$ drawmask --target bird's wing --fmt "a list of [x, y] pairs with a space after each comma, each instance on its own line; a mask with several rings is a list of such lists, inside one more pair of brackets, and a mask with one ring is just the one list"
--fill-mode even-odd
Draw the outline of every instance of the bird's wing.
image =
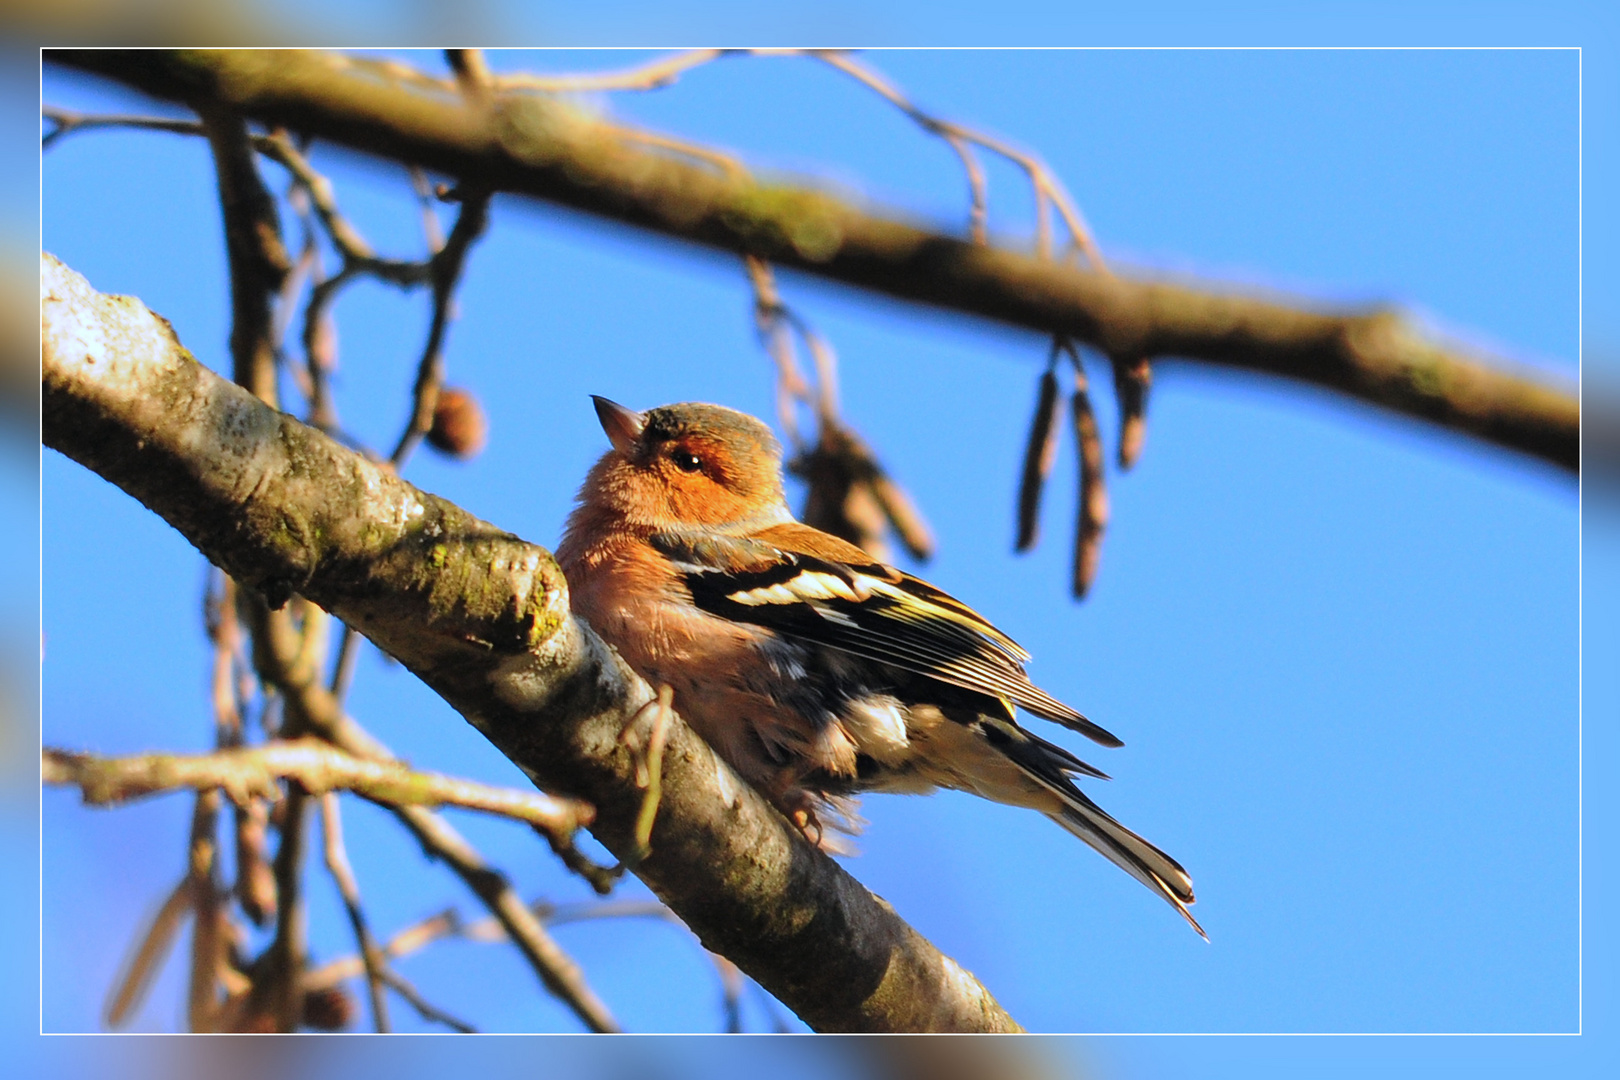
[[673, 532], [656, 535], [651, 540], [678, 567], [697, 607], [723, 618], [764, 626], [781, 634], [833, 648], [989, 696], [1010, 707], [1015, 704], [1082, 733], [1105, 746], [1120, 746], [1122, 741], [1032, 684], [1022, 668], [1029, 654], [975, 611], [928, 583], [873, 560], [856, 546], [799, 523], [784, 523], [744, 537]]

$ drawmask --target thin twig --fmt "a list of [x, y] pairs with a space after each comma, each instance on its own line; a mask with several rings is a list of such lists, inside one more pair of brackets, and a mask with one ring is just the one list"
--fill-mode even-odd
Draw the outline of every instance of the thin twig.
[[650, 90], [672, 85], [686, 71], [734, 52], [752, 50], [700, 49], [675, 54], [650, 63], [622, 71], [581, 75], [541, 76], [530, 74], [498, 75], [493, 82], [501, 90], [535, 90], [552, 93], [624, 90]]
[[[466, 937], [459, 913], [452, 907], [407, 927], [381, 946], [380, 954], [385, 964], [405, 957], [439, 940]], [[314, 992], [366, 974], [365, 959], [358, 953], [329, 961], [307, 973], [303, 982], [307, 992]], [[491, 917], [489, 921], [496, 927], [500, 940], [505, 940], [504, 932], [499, 930], [499, 923]]]
[[431, 280], [431, 262], [381, 258], [339, 210], [330, 181], [314, 169], [286, 135], [279, 133], [255, 138], [255, 146], [262, 153], [284, 167], [308, 194], [315, 213], [346, 266], [400, 286], [412, 286]]
[[813, 406], [819, 421], [836, 421], [839, 414], [838, 379], [837, 357], [829, 343], [790, 308], [781, 306], [781, 315], [793, 328], [811, 356], [817, 375], [817, 385]]
[[492, 83], [492, 76], [481, 50], [472, 48], [445, 49], [446, 59], [456, 77], [457, 84], [465, 95], [481, 100], [487, 97]]
[[211, 701], [214, 713], [216, 745], [224, 747], [241, 745], [243, 738], [241, 706], [236, 694], [235, 661], [240, 652], [240, 627], [235, 614], [235, 582], [220, 571], [211, 571], [204, 601], [205, 627], [214, 650], [211, 684]]
[[[511, 941], [500, 919], [492, 915], [468, 923], [451, 907], [408, 926], [394, 935], [381, 949], [383, 958], [390, 964], [441, 940], [453, 939], [484, 943], [498, 943]], [[530, 910], [546, 927], [575, 922], [622, 918], [652, 918], [680, 926], [685, 926], [665, 905], [656, 901], [614, 901], [582, 904], [554, 905], [542, 899], [529, 903]], [[305, 984], [308, 989], [320, 989], [365, 974], [362, 958], [357, 954], [330, 961], [309, 973]]]
[[[188, 840], [186, 887], [194, 920], [187, 997], [188, 1028], [196, 1033], [220, 1029], [219, 976], [227, 967], [230, 918], [220, 880], [218, 829], [220, 799], [217, 790], [198, 790]], [[212, 695], [215, 717], [215, 747], [228, 748], [243, 741], [242, 706], [251, 683], [232, 680], [233, 666], [241, 652], [240, 627], [235, 618], [234, 583], [222, 574], [218, 586], [205, 597], [205, 624], [215, 648]], [[255, 868], [251, 850], [245, 862], [239, 853], [239, 867], [252, 879], [259, 879], [266, 870], [261, 859]], [[240, 848], [245, 837], [238, 819], [237, 839]], [[272, 907], [276, 889], [269, 889]]]
[[[389, 808], [418, 841], [426, 855], [446, 863], [500, 921], [546, 988], [566, 1003], [587, 1026], [596, 1031], [619, 1030], [611, 1014], [589, 986], [577, 964], [560, 948], [520, 899], [504, 875], [488, 865], [479, 853], [445, 819], [424, 806], [394, 805]], [[341, 703], [317, 681], [317, 671], [290, 669], [300, 643], [288, 630], [284, 612], [270, 612], [261, 602], [252, 608], [250, 624], [255, 627], [255, 645], [268, 682], [280, 689], [307, 728], [349, 754], [375, 762], [398, 764], [388, 748], [342, 711]], [[554, 848], [563, 843], [572, 848], [559, 834], [553, 841]]]
[[[455, 908], [449, 908], [409, 926], [395, 935], [381, 947], [381, 955], [385, 964], [403, 958], [439, 940], [464, 937], [462, 920]], [[366, 969], [363, 957], [359, 953], [329, 961], [306, 974], [304, 984], [307, 991], [321, 990], [347, 980], [364, 976]], [[491, 917], [501, 940], [505, 940], [504, 932], [499, 932], [499, 924]]]
[[41, 150], [49, 149], [64, 136], [79, 131], [109, 128], [127, 128], [162, 131], [190, 135], [203, 135], [203, 128], [199, 121], [135, 115], [88, 115], [50, 105], [41, 105], [41, 117], [57, 125], [41, 137]]
[[363, 960], [375, 1030], [380, 1033], [389, 1031], [390, 1027], [383, 985], [386, 967], [369, 927], [362, 908], [358, 883], [346, 853], [338, 797], [335, 792], [325, 792], [321, 798], [325, 864], [340, 892]]
[[221, 932], [217, 831], [217, 821], [220, 801], [217, 791], [199, 791], [195, 799], [188, 845], [188, 876], [194, 920], [187, 998], [187, 1027], [194, 1032], [216, 1031], [218, 1005], [217, 984], [224, 951], [224, 936]]
[[389, 459], [397, 472], [430, 428], [443, 378], [443, 342], [452, 313], [454, 291], [460, 277], [468, 251], [487, 224], [490, 195], [487, 191], [468, 191], [462, 192], [462, 208], [445, 244], [429, 261], [433, 293], [433, 313], [429, 333], [419, 364], [413, 392], [413, 411]]
[[391, 968], [384, 968], [381, 975], [383, 981], [410, 1004], [424, 1020], [445, 1026], [460, 1033], [477, 1034], [477, 1028], [429, 1002], [412, 983]]
[[779, 421], [793, 448], [799, 451], [803, 446], [803, 439], [798, 426], [796, 402], [813, 403], [809, 386], [798, 363], [792, 338], [783, 317], [785, 309], [776, 286], [774, 273], [769, 263], [753, 255], [744, 255], [744, 264], [754, 295], [754, 310], [757, 333], [764, 348], [777, 367], [777, 404]]
[[[403, 958], [439, 940], [454, 939], [495, 944], [511, 940], [499, 918], [491, 916], [467, 924], [454, 909], [447, 909], [405, 928], [389, 940], [380, 950], [382, 982], [405, 998], [423, 1018], [468, 1033], [477, 1029], [427, 1001], [414, 986], [389, 965]], [[650, 917], [683, 926], [669, 909], [656, 901], [625, 901], [557, 906], [538, 900], [529, 906], [534, 915], [548, 925], [576, 921], [611, 918]], [[357, 954], [333, 960], [308, 973], [304, 982], [305, 993], [319, 992], [367, 973], [364, 956]]]
[[[278, 323], [273, 303], [293, 269], [282, 239], [276, 201], [264, 184], [257, 164], [255, 140], [241, 114], [213, 102], [198, 107], [214, 161], [224, 222], [232, 298], [231, 347], [234, 380], [271, 406], [278, 405]], [[230, 1009], [230, 1025], [251, 1030], [296, 1031], [303, 1016], [304, 997], [298, 987], [307, 959], [307, 916], [303, 898], [302, 871], [307, 798], [305, 789], [292, 779], [280, 800], [278, 822], [279, 842], [272, 866], [275, 900], [275, 932], [269, 947], [251, 965], [252, 984]], [[194, 954], [193, 1003], [199, 1003], [198, 985], [205, 977], [208, 1029], [220, 1027], [215, 986], [224, 964], [221, 942], [211, 943], [212, 957], [204, 958], [201, 946]], [[211, 886], [200, 891], [196, 910], [198, 933], [222, 933], [224, 910]], [[289, 626], [290, 616], [282, 611], [266, 622], [249, 622], [255, 669], [266, 648], [267, 626]], [[283, 710], [280, 735], [302, 735], [302, 718], [299, 712]], [[236, 610], [265, 611], [263, 600], [243, 590], [237, 592]], [[303, 652], [318, 629], [317, 617], [309, 616], [297, 651]], [[268, 780], [257, 793], [268, 799], [280, 793]], [[218, 755], [238, 755], [256, 752], [227, 746]], [[260, 682], [266, 689], [278, 685], [260, 670]], [[218, 791], [206, 790], [202, 797], [218, 799]], [[238, 806], [247, 806], [248, 798], [233, 798]]]
[[42, 753], [42, 772], [45, 783], [78, 785], [87, 804], [102, 805], [184, 788], [222, 790], [238, 805], [257, 797], [275, 797], [278, 779], [293, 780], [313, 795], [345, 789], [386, 807], [453, 805], [523, 821], [564, 838], [593, 819], [589, 805], [540, 793], [501, 788], [433, 773], [412, 770], [399, 763], [363, 759], [317, 738], [280, 739], [266, 746], [225, 750], [207, 754], [154, 754], [104, 758], [47, 748]]
[[[912, 556], [922, 561], [932, 556], [934, 544], [930, 528], [908, 495], [884, 470], [870, 450], [839, 418], [837, 358], [828, 342], [781, 300], [770, 263], [749, 254], [744, 261], [754, 295], [755, 321], [760, 340], [777, 367], [777, 403], [780, 422], [794, 452], [789, 468], [810, 481], [804, 520], [857, 544], [875, 557], [886, 558], [885, 526], [892, 528]], [[817, 418], [817, 444], [807, 450], [797, 420], [797, 405], [804, 404]], [[798, 363], [795, 339], [803, 343], [813, 360], [816, 372], [815, 390], [808, 385]]]
[[301, 342], [305, 357], [305, 368], [310, 389], [308, 423], [329, 435], [338, 432], [340, 424], [331, 387], [331, 374], [337, 367], [338, 333], [336, 321], [330, 310], [332, 301], [353, 272], [346, 266], [340, 273], [340, 280], [329, 288], [323, 272], [318, 270], [312, 275], [314, 283], [306, 310]]
[[744, 984], [742, 972], [734, 963], [719, 954], [710, 952], [709, 955], [721, 980], [722, 990], [722, 1009], [726, 1033], [741, 1033], [743, 1029], [741, 1017], [741, 994]]
[[429, 255], [436, 253], [444, 246], [444, 234], [437, 213], [438, 198], [425, 173], [419, 165], [409, 165], [408, 174], [421, 211], [422, 224]]
[[364, 638], [350, 625], [344, 623], [338, 651], [330, 683], [330, 693], [339, 703], [345, 698], [352, 682], [356, 660]]
[[308, 813], [309, 793], [294, 779], [289, 782], [283, 802], [279, 844], [273, 865], [278, 893], [275, 934], [269, 947], [254, 965], [255, 982], [247, 1007], [250, 1024], [260, 1015], [274, 1021], [274, 1031], [294, 1032], [302, 1021], [304, 1000], [300, 982], [308, 960], [307, 914], [302, 875]]
[[[206, 605], [206, 624], [215, 649], [212, 692], [216, 721], [216, 745], [224, 749], [238, 748], [246, 743], [242, 715], [253, 683], [237, 677], [237, 665], [243, 651], [241, 626], [236, 614], [236, 581], [219, 571], [211, 575], [211, 583]], [[236, 875], [233, 891], [243, 910], [254, 923], [263, 926], [273, 915], [277, 906], [276, 884], [266, 854], [267, 800], [251, 798], [234, 804]]]
[[504, 875], [489, 866], [475, 850], [441, 818], [420, 807], [395, 807], [393, 812], [419, 840], [425, 852], [444, 861], [466, 883], [493, 914], [549, 990], [565, 1002], [593, 1030], [600, 1032], [619, 1031], [618, 1025], [607, 1008], [587, 984], [577, 964], [564, 953], [520, 898]]
[[316, 281], [311, 289], [304, 311], [301, 341], [306, 360], [305, 365], [311, 387], [310, 424], [330, 434], [338, 429], [338, 420], [330, 389], [330, 374], [334, 365], [336, 333], [330, 309], [338, 294], [361, 272], [355, 264], [347, 264], [334, 276]]
[[174, 887], [160, 906], [133, 949], [121, 975], [113, 984], [104, 1009], [104, 1021], [107, 1027], [115, 1029], [121, 1026], [142, 1003], [159, 969], [171, 951], [185, 916], [192, 912], [194, 903], [193, 883], [189, 872]]
[[224, 222], [232, 298], [231, 348], [234, 380], [268, 404], [277, 405], [274, 320], [271, 302], [291, 269], [291, 260], [283, 245], [275, 199], [265, 187], [255, 160], [253, 140], [241, 115], [215, 104], [202, 108], [203, 127], [213, 155]]
[[1050, 200], [1067, 227], [1074, 247], [1084, 253], [1092, 267], [1107, 274], [1107, 268], [1083, 218], [1059, 180], [1038, 157], [1016, 148], [1001, 139], [934, 116], [921, 110], [878, 73], [865, 67], [841, 50], [805, 50], [807, 54], [851, 76], [893, 104], [926, 130], [950, 141], [968, 168], [974, 194], [976, 212], [982, 213], [983, 179], [972, 180], [977, 164], [970, 165], [971, 156], [960, 143], [976, 144], [1015, 163], [1029, 176], [1037, 201], [1037, 231], [1042, 240], [1043, 258], [1049, 249], [1043, 200]]
[[752, 173], [741, 160], [732, 155], [672, 136], [616, 123], [608, 123], [604, 121], [601, 126], [604, 131], [623, 139], [680, 155], [714, 167], [727, 178], [734, 181], [746, 181], [752, 179]]

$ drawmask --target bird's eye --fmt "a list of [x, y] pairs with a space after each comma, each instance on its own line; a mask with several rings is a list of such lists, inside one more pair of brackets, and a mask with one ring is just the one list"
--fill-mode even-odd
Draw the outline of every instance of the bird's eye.
[[678, 449], [671, 452], [671, 459], [677, 467], [684, 472], [695, 473], [702, 469], [703, 463], [699, 457], [687, 451]]

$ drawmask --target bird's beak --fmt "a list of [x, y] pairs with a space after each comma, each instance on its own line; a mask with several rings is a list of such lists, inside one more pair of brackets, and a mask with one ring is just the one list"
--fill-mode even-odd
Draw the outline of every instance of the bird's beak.
[[629, 456], [640, 437], [645, 421], [643, 414], [627, 408], [601, 396], [592, 395], [593, 400], [600, 423], [615, 449], [625, 456]]

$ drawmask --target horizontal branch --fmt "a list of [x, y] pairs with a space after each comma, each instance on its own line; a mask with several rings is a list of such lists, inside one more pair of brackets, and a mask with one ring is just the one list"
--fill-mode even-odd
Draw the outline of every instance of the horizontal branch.
[[1330, 313], [1225, 292], [1087, 271], [994, 246], [977, 245], [864, 209], [821, 191], [714, 170], [656, 151], [613, 126], [546, 95], [508, 90], [474, 98], [387, 64], [332, 53], [245, 51], [69, 51], [47, 51], [47, 59], [106, 75], [165, 99], [220, 102], [251, 117], [372, 154], [427, 167], [499, 191], [536, 197], [692, 242], [754, 255], [853, 286], [1084, 342], [1116, 357], [1176, 357], [1266, 373], [1331, 388], [1364, 401], [1537, 456], [1574, 472], [1579, 466], [1579, 404], [1572, 387], [1554, 385], [1427, 341], [1389, 311]]
[[[41, 260], [43, 441], [114, 483], [155, 511], [225, 571], [278, 604], [299, 593], [353, 625], [450, 703], [543, 790], [595, 806], [591, 832], [620, 860], [632, 851], [643, 793], [636, 783], [636, 759], [619, 735], [653, 697], [651, 689], [569, 611], [566, 582], [551, 555], [414, 486], [205, 369], [180, 345], [169, 325], [132, 298], [103, 296], [47, 253]], [[1008, 1031], [1018, 1027], [980, 984], [800, 835], [675, 716], [670, 718], [663, 760], [663, 795], [647, 856], [634, 870], [712, 951], [729, 958], [819, 1031]]]
[[343, 789], [386, 806], [457, 806], [527, 822], [562, 841], [592, 819], [591, 807], [581, 801], [501, 788], [433, 773], [415, 771], [398, 764], [360, 759], [319, 740], [308, 738], [251, 747], [198, 755], [160, 753], [122, 757], [101, 757], [49, 748], [42, 750], [42, 777], [45, 783], [79, 786], [85, 803], [104, 805], [180, 789], [221, 789], [236, 805], [245, 805], [254, 797], [276, 798], [278, 780], [295, 779], [312, 795]]

